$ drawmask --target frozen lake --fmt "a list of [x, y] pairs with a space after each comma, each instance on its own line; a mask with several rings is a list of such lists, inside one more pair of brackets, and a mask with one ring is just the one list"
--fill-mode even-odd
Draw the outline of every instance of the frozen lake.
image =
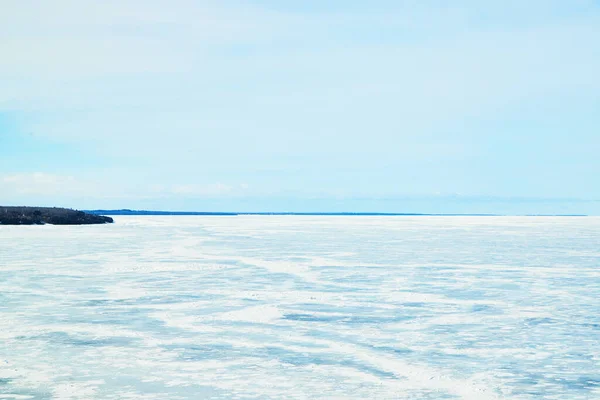
[[518, 399], [600, 399], [600, 217], [306, 217], [294, 216], [180, 217], [116, 217], [114, 226], [0, 226], [0, 399]]

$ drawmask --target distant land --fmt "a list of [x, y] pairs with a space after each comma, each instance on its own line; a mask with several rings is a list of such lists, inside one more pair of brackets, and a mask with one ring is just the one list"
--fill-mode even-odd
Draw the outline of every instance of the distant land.
[[239, 213], [225, 212], [195, 212], [163, 211], [134, 210], [126, 209], [120, 209], [118, 210], [86, 210], [85, 212], [89, 214], [96, 215], [149, 215], [158, 216], [165, 215], [163, 216], [176, 215], [201, 215], [234, 216], [239, 215]]
[[0, 225], [42, 225], [46, 224], [59, 225], [76, 225], [112, 223], [113, 219], [109, 217], [66, 208], [46, 207], [28, 207], [0, 206]]
[[[80, 225], [114, 223], [114, 219], [107, 215], [120, 216], [240, 216], [244, 215], [267, 216], [479, 216], [483, 217], [504, 216], [500, 214], [438, 214], [416, 213], [391, 213], [369, 212], [209, 212], [175, 211], [135, 210], [126, 209], [112, 210], [89, 210], [81, 211], [67, 208], [49, 207], [28, 207], [0, 206], [0, 225], [42, 225], [46, 224], [57, 225]], [[558, 215], [552, 214], [530, 214], [522, 216], [547, 216], [580, 217], [587, 216], [582, 214], [562, 214]]]
[[360, 216], [411, 216], [426, 215], [428, 214], [408, 213], [379, 213], [375, 212], [367, 213], [339, 212], [208, 212], [174, 211], [162, 211], [140, 210], [120, 209], [122, 210], [86, 210], [87, 213], [99, 215], [134, 215], [173, 216], [228, 216], [251, 215], [277, 215], [284, 216], [288, 215], [307, 216]]
[[[205, 212], [183, 211], [164, 211], [142, 210], [118, 209], [120, 210], [85, 210], [86, 213], [97, 215], [145, 216], [233, 216], [246, 215], [269, 216], [505, 216], [501, 214], [445, 214], [423, 213], [391, 213], [369, 212]], [[526, 214], [525, 216], [568, 216], [576, 217], [588, 216], [584, 214]]]

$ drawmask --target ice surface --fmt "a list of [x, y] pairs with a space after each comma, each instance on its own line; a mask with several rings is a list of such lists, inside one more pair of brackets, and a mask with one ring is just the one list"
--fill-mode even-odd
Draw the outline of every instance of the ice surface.
[[502, 217], [303, 217], [297, 216], [179, 217], [117, 217], [113, 226], [0, 226], [0, 399], [388, 399], [600, 399], [600, 218]]

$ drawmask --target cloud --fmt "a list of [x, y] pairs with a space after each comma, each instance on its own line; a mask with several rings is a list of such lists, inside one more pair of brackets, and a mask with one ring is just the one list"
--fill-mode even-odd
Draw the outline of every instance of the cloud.
[[[482, 98], [488, 101], [500, 92], [529, 83], [539, 86], [539, 90], [568, 88], [586, 79], [591, 83], [600, 60], [597, 54], [599, 14], [590, 1], [561, 2], [557, 1], [507, 2], [458, 1], [444, 7], [437, 2], [396, 2], [401, 5], [366, 12], [338, 7], [335, 12], [303, 14], [281, 7], [274, 9], [234, 5], [230, 2], [175, 1], [167, 5], [157, 1], [109, 1], [86, 3], [69, 0], [42, 2], [10, 0], [4, 3], [0, 23], [3, 28], [0, 44], [3, 61], [0, 65], [0, 74], [4, 79], [0, 101], [5, 107], [29, 110], [83, 110], [87, 113], [121, 110], [182, 110], [186, 115], [201, 107], [235, 107], [252, 100], [269, 105], [281, 100], [318, 101], [316, 105], [330, 107], [338, 102], [341, 93], [356, 92], [361, 96], [394, 96], [401, 105], [424, 108], [426, 102], [438, 111], [458, 103], [476, 107]], [[262, 91], [248, 90], [261, 81]], [[509, 95], [513, 101], [517, 95], [514, 90]]]
[[248, 184], [225, 184], [221, 183], [209, 184], [188, 183], [184, 184], [155, 184], [109, 181], [105, 179], [96, 179], [92, 178], [84, 179], [69, 175], [51, 174], [42, 172], [24, 173], [0, 174], [0, 202], [4, 204], [27, 205], [62, 205], [80, 208], [96, 208], [109, 205], [114, 208], [121, 208], [128, 205], [141, 204], [151, 204], [155, 201], [164, 201], [181, 202], [214, 199], [221, 199], [234, 198], [247, 195], [250, 187]]
[[151, 185], [149, 196], [178, 197], [185, 197], [189, 198], [200, 197], [233, 197], [241, 195], [251, 187], [247, 184], [232, 185], [220, 183], [210, 184], [205, 184], [189, 183], [187, 184]]
[[233, 187], [219, 183], [212, 185], [199, 185], [195, 184], [175, 185], [171, 186], [171, 193], [178, 195], [192, 195], [196, 196], [201, 195], [218, 195], [230, 193]]
[[[102, 191], [108, 196], [114, 196], [114, 188], [110, 186], [104, 187], [97, 181], [90, 181], [86, 182], [72, 176], [35, 172], [33, 173], [17, 173], [0, 175], [0, 192], [6, 195], [82, 195], [97, 195]], [[189, 183], [187, 184], [172, 184], [168, 185], [154, 184], [137, 186], [132, 192], [142, 196], [149, 197], [156, 195], [193, 196], [220, 196], [238, 193], [249, 189], [249, 184], [230, 185], [222, 183], [206, 184]], [[119, 191], [123, 187], [118, 187]]]
[[50, 195], [63, 194], [72, 195], [81, 194], [90, 189], [87, 185], [77, 181], [73, 176], [64, 176], [49, 174], [41, 172], [33, 173], [22, 173], [0, 176], [0, 191], [5, 196], [18, 195]]
[[[3, 56], [0, 72], [5, 78], [0, 101], [6, 108], [49, 112], [53, 118], [42, 118], [36, 128], [43, 134], [61, 138], [98, 137], [100, 128], [104, 137], [147, 136], [161, 135], [171, 125], [173, 134], [224, 129], [238, 129], [225, 119], [221, 109], [245, 119], [247, 112], [265, 118], [267, 109], [278, 109], [292, 117], [292, 111], [312, 103], [317, 108], [336, 113], [365, 106], [364, 98], [377, 105], [392, 104], [404, 114], [403, 119], [415, 124], [426, 114], [454, 115], [456, 111], [487, 109], [522, 99], [522, 86], [534, 89], [527, 96], [538, 96], [591, 83], [590, 91], [597, 89], [595, 74], [600, 61], [594, 49], [598, 49], [598, 16], [582, 16], [546, 26], [535, 25], [511, 30], [478, 28], [465, 32], [470, 16], [458, 8], [428, 8], [429, 14], [411, 11], [420, 18], [410, 22], [400, 15], [333, 16], [311, 15], [301, 19], [292, 13], [255, 9], [246, 15], [232, 7], [198, 6], [185, 1], [161, 8], [154, 2], [98, 2], [89, 10], [76, 2], [57, 1], [51, 10], [31, 8], [18, 19], [11, 14], [28, 6], [19, 1], [5, 7], [3, 26], [13, 27], [13, 35], [4, 35], [0, 41]], [[357, 38], [351, 31], [365, 27], [376, 32], [375, 22], [399, 17], [400, 23], [385, 22], [391, 32], [382, 32], [380, 40]], [[429, 40], [410, 39], [425, 33]], [[441, 27], [426, 23], [442, 21], [448, 19]], [[21, 26], [36, 27], [24, 33]], [[224, 44], [222, 36], [230, 38]]]
[[102, 186], [90, 181], [82, 180], [70, 175], [53, 174], [41, 172], [34, 172], [32, 173], [26, 173], [0, 174], [0, 203], [8, 205], [51, 206], [76, 206], [82, 199], [91, 198], [101, 199], [106, 197], [107, 193], [103, 193]]

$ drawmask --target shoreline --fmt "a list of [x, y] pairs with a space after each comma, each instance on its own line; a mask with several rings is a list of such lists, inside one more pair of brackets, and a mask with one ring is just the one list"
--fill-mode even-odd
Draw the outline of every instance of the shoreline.
[[0, 225], [43, 225], [47, 224], [54, 225], [77, 225], [100, 224], [113, 223], [114, 221], [111, 217], [88, 213], [82, 211], [65, 208], [51, 207], [30, 207], [8, 206], [0, 206]]

